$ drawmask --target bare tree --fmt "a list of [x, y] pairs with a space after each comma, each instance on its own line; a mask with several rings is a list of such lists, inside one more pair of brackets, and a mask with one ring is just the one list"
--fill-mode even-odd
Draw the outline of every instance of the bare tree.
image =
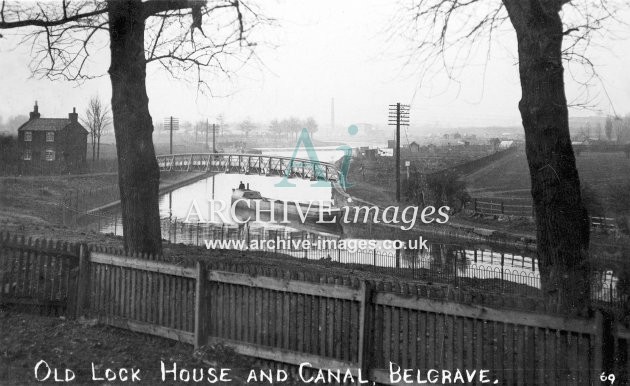
[[239, 130], [242, 131], [245, 136], [245, 139], [248, 139], [250, 134], [256, 127], [256, 125], [249, 119], [245, 120], [239, 124]]
[[493, 147], [493, 149], [495, 152], [499, 150], [499, 147], [501, 143], [501, 140], [498, 138], [493, 138], [489, 140], [489, 142]]
[[605, 123], [605, 134], [608, 140], [610, 141], [612, 140], [613, 128], [613, 122], [611, 117], [609, 116], [607, 116]]
[[147, 64], [156, 63], [177, 79], [193, 73], [200, 88], [210, 91], [208, 75], [218, 72], [227, 73], [227, 69], [243, 63], [253, 55], [253, 44], [248, 41], [251, 31], [264, 20], [253, 7], [240, 0], [148, 0], [69, 1], [64, 0], [56, 2], [2, 2], [0, 9], [0, 29], [15, 29], [22, 34], [22, 44], [30, 44], [33, 57], [31, 67], [35, 74], [53, 79], [82, 80], [91, 78], [89, 58], [93, 51], [108, 44], [110, 51], [109, 75], [112, 87], [112, 111], [118, 158], [120, 195], [123, 216], [124, 244], [126, 250], [160, 253], [162, 248], [158, 199], [159, 171], [152, 139], [153, 126], [148, 107], [146, 84]]
[[[420, 74], [424, 77], [437, 67], [452, 79], [457, 77], [462, 67], [480, 47], [486, 47], [488, 58], [496, 33], [505, 31], [508, 20], [517, 36], [518, 62], [522, 95], [519, 107], [525, 132], [527, 158], [529, 166], [536, 221], [539, 263], [542, 288], [545, 294], [556, 299], [567, 310], [583, 309], [590, 304], [590, 272], [587, 262], [589, 243], [589, 218], [580, 193], [580, 183], [570, 138], [568, 119], [568, 104], [565, 92], [563, 59], [580, 62], [592, 70], [592, 64], [585, 54], [594, 33], [602, 28], [604, 21], [616, 17], [612, 0], [499, 0], [489, 1], [469, 0], [412, 0], [403, 15], [404, 34], [414, 38], [414, 48], [410, 63], [420, 66]], [[624, 0], [619, 0], [617, 6], [627, 4]], [[593, 70], [590, 77], [597, 77]]]
[[625, 123], [623, 119], [618, 116], [614, 118], [613, 126], [615, 131], [616, 138], [617, 144], [621, 144], [623, 137], [625, 129]]
[[602, 123], [598, 122], [595, 128], [595, 131], [598, 141], [602, 141], [601, 140], [602, 129], [601, 124]]
[[319, 128], [317, 123], [313, 117], [308, 117], [304, 122], [304, 128], [307, 128], [311, 137], [314, 137], [315, 132], [317, 132]]
[[300, 119], [296, 117], [289, 117], [288, 119], [283, 121], [285, 125], [285, 129], [287, 132], [288, 136], [292, 139], [296, 139], [300, 131], [301, 133], [302, 127], [303, 129]]
[[280, 121], [277, 119], [275, 119], [270, 122], [269, 126], [269, 130], [272, 135], [278, 138], [281, 137], [283, 128]]
[[94, 95], [90, 100], [85, 113], [86, 118], [82, 119], [83, 123], [87, 126], [92, 144], [92, 161], [100, 159], [100, 142], [101, 136], [109, 125], [111, 124], [111, 118], [109, 109], [107, 105], [104, 105], [98, 95]]
[[224, 136], [225, 134], [225, 129], [229, 127], [229, 126], [226, 122], [225, 117], [223, 114], [219, 114], [217, 117], [217, 122], [219, 130], [217, 134], [221, 136]]

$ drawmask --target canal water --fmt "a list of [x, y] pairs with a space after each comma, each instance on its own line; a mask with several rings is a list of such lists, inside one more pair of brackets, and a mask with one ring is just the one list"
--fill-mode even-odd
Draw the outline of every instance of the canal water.
[[[163, 220], [162, 228], [164, 240], [200, 245], [207, 239], [267, 239], [271, 238], [320, 240], [325, 239], [343, 239], [352, 242], [344, 237], [342, 228], [338, 224], [328, 225], [302, 224], [297, 220], [287, 225], [262, 221], [251, 221], [245, 226], [235, 223], [228, 215], [226, 222], [217, 215], [213, 220], [208, 217], [210, 200], [231, 204], [232, 192], [241, 182], [251, 189], [259, 191], [263, 197], [287, 201], [315, 201], [330, 202], [332, 198], [331, 186], [314, 187], [315, 182], [296, 178], [289, 179], [292, 187], [275, 186], [282, 181], [282, 177], [220, 173], [160, 196], [160, 215]], [[407, 248], [398, 252], [392, 247], [387, 248], [382, 241], [378, 241], [376, 247], [369, 250], [314, 249], [309, 251], [286, 249], [276, 251], [302, 258], [331, 260], [349, 264], [359, 264], [402, 269], [426, 270], [439, 273], [444, 272], [462, 277], [506, 280], [534, 288], [539, 288], [540, 282], [537, 262], [533, 253], [506, 248], [496, 248], [428, 237], [427, 249], [420, 250]], [[602, 285], [597, 287], [595, 297], [606, 299], [613, 297], [617, 280], [612, 271], [600, 272], [597, 279]], [[100, 232], [122, 234], [122, 227], [119, 213], [113, 211], [108, 218], [99, 225]], [[329, 162], [340, 154], [336, 147], [317, 150], [321, 161]], [[421, 234], [401, 231], [397, 239], [412, 240], [420, 238]], [[206, 224], [200, 226], [194, 213], [201, 213]], [[277, 148], [272, 154], [291, 156], [292, 152], [289, 148], [284, 155]], [[183, 222], [188, 217], [192, 224]], [[305, 153], [297, 156], [306, 157]]]

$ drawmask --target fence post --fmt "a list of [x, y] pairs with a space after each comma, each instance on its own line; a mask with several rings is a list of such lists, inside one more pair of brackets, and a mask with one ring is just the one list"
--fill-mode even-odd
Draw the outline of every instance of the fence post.
[[194, 336], [194, 345], [195, 351], [207, 343], [205, 323], [206, 323], [205, 316], [207, 315], [206, 311], [207, 297], [207, 282], [205, 265], [198, 261], [197, 264], [196, 291], [195, 317]]
[[505, 283], [504, 280], [504, 254], [502, 251], [501, 256], [501, 290], [503, 293]]
[[89, 307], [90, 296], [89, 291], [89, 282], [90, 266], [89, 253], [86, 244], [80, 244], [79, 253], [79, 273], [77, 281], [77, 291], [75, 309], [75, 317], [77, 318], [85, 315], [87, 310]]
[[453, 261], [454, 263], [454, 268], [453, 266], [454, 272], [454, 284], [458, 285], [458, 273], [457, 258], [457, 254], [455, 254], [455, 257]]
[[368, 308], [371, 303], [372, 293], [372, 289], [370, 283], [365, 280], [361, 282], [360, 292], [359, 329], [358, 356], [358, 366], [363, 377], [367, 377], [369, 373], [370, 360], [369, 356], [370, 350], [368, 349], [372, 344], [372, 327], [370, 323]]
[[596, 310], [594, 317], [594, 342], [593, 363], [590, 364], [593, 368], [593, 375], [594, 379], [592, 380], [593, 384], [602, 383], [599, 379], [600, 374], [602, 373], [603, 365], [604, 336], [603, 315], [601, 311]]

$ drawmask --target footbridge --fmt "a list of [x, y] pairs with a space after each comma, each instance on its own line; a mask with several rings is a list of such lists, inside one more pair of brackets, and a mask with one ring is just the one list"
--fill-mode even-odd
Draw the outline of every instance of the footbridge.
[[320, 180], [338, 182], [341, 177], [338, 169], [335, 164], [305, 159], [255, 154], [207, 153], [196, 153], [192, 154], [173, 154], [156, 156], [160, 171], [199, 172], [197, 171], [246, 174], [254, 174], [272, 176], [283, 176], [307, 179], [315, 181]]

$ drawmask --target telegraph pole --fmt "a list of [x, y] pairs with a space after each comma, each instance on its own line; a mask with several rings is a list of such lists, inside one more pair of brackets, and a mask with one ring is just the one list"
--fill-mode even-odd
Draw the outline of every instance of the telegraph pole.
[[173, 154], [173, 130], [178, 130], [178, 122], [179, 122], [178, 118], [176, 118], [172, 116], [169, 117], [164, 119], [164, 125], [169, 127], [170, 133], [170, 153], [168, 154]]
[[389, 105], [389, 122], [388, 124], [396, 127], [394, 157], [395, 155], [395, 166], [396, 188], [396, 201], [400, 203], [400, 126], [409, 126], [409, 105], [403, 105], [399, 102], [394, 105]]
[[216, 153], [216, 125], [217, 124], [213, 123], [213, 153]]
[[209, 130], [208, 118], [206, 121], [206, 128], [205, 145], [205, 149], [208, 150], [209, 150], [208, 141], [208, 128]]

